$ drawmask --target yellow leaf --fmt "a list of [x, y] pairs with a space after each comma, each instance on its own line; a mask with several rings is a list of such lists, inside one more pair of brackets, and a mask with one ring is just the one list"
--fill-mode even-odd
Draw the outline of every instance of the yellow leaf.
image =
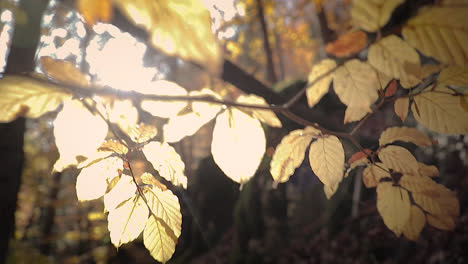
[[421, 70], [421, 76], [423, 80], [431, 75], [441, 71], [443, 67], [443, 65], [439, 64], [424, 64], [426, 65], [422, 65]]
[[407, 191], [399, 187], [395, 186], [390, 182], [382, 182], [377, 187], [377, 208], [386, 226], [395, 233], [398, 238], [404, 230], [410, 217], [410, 209], [411, 207], [410, 198]]
[[395, 100], [394, 106], [394, 110], [396, 114], [402, 121], [403, 122], [405, 122], [406, 119], [408, 114], [409, 104], [409, 98], [405, 97], [403, 97]]
[[[264, 110], [248, 108], [241, 108], [241, 110], [251, 115], [256, 118], [260, 121], [272, 127], [281, 127], [282, 125], [280, 121], [274, 112], [270, 110]], [[268, 104], [264, 98], [251, 94], [247, 95], [242, 95], [237, 98], [236, 102], [240, 103], [257, 105], [268, 106]]]
[[313, 171], [322, 182], [329, 190], [326, 193], [328, 199], [335, 192], [343, 177], [344, 163], [345, 158], [343, 146], [336, 136], [324, 136], [313, 141], [309, 150], [309, 162]]
[[180, 186], [187, 189], [187, 178], [184, 174], [185, 166], [181, 158], [174, 148], [166, 143], [162, 143], [153, 141], [144, 146], [142, 150], [148, 161], [153, 165], [154, 169], [159, 172], [160, 176], [169, 181], [176, 186]]
[[421, 51], [424, 55], [432, 57], [446, 64], [454, 64], [460, 66], [466, 66], [468, 63], [468, 20], [465, 18], [468, 11], [468, 6], [463, 7], [435, 7], [422, 9], [419, 14], [408, 21], [407, 25], [403, 28], [402, 33], [403, 37], [412, 46]]
[[85, 168], [83, 168], [77, 177], [76, 186], [76, 190], [77, 196], [79, 201], [93, 200], [99, 198], [105, 194], [108, 184], [108, 180], [114, 177], [119, 175], [119, 170], [123, 170], [123, 162], [120, 158], [116, 157], [110, 157], [92, 164]]
[[141, 197], [136, 195], [131, 199], [126, 201], [116, 208], [109, 211], [108, 220], [108, 227], [112, 244], [117, 248], [121, 245], [135, 240], [143, 230], [148, 220], [149, 211], [148, 208]]
[[417, 85], [421, 80], [421, 65], [419, 56], [415, 49], [410, 46], [400, 38], [395, 35], [390, 35], [371, 45], [369, 49], [368, 58], [369, 63], [379, 71], [392, 78], [400, 80], [403, 87], [408, 88]]
[[104, 103], [105, 109], [101, 113], [105, 114], [106, 117], [108, 117], [109, 121], [118, 125], [122, 130], [128, 134], [131, 129], [135, 127], [139, 117], [137, 108], [133, 104], [131, 100], [113, 100], [110, 102]]
[[364, 49], [367, 43], [367, 34], [362, 31], [355, 31], [353, 32], [349, 32], [342, 35], [336, 40], [330, 43], [325, 46], [325, 51], [329, 54], [331, 54], [337, 57], [347, 57], [351, 55], [359, 52]]
[[291, 132], [283, 138], [277, 147], [273, 155], [271, 162], [270, 172], [276, 184], [288, 181], [289, 177], [293, 174], [295, 169], [303, 162], [306, 151], [312, 139], [317, 137], [320, 133], [320, 131], [312, 127], [306, 127], [305, 129], [295, 130]]
[[308, 77], [308, 85], [306, 94], [308, 101], [309, 108], [316, 105], [324, 95], [328, 92], [330, 84], [333, 78], [333, 74], [328, 74], [328, 75], [312, 85], [313, 82], [320, 76], [335, 68], [336, 66], [336, 61], [329, 59], [325, 59], [318, 64], [313, 67]]
[[[412, 105], [413, 114], [417, 121], [427, 128], [440, 133], [451, 134], [468, 134], [468, 113], [460, 106], [458, 97], [452, 94], [456, 94], [451, 90], [447, 88], [437, 88], [436, 90], [428, 92], [424, 92], [415, 96], [414, 97], [414, 102]], [[417, 113], [415, 103], [419, 111]]]
[[78, 11], [82, 14], [85, 21], [88, 26], [93, 26], [97, 21], [108, 22], [111, 20], [112, 14], [112, 9], [111, 0], [77, 0], [77, 7]]
[[191, 136], [197, 132], [202, 126], [211, 120], [211, 118], [207, 120], [205, 117], [192, 112], [187, 114], [182, 115], [171, 118], [163, 127], [164, 133], [164, 140], [170, 143], [177, 142], [187, 136]]
[[130, 128], [127, 133], [131, 139], [133, 141], [137, 143], [143, 143], [148, 141], [156, 137], [158, 131], [156, 127], [148, 124], [142, 123], [141, 123]]
[[181, 232], [182, 217], [180, 211], [180, 206], [177, 197], [169, 190], [165, 191], [161, 191], [157, 188], [153, 189], [146, 188], [144, 191], [145, 197], [147, 198], [150, 209], [150, 216], [145, 228], [143, 235], [144, 243], [145, 247], [149, 250], [150, 254], [157, 260], [164, 263], [168, 261], [174, 253], [178, 238]]
[[61, 171], [68, 166], [77, 164], [76, 156], [82, 156], [87, 157], [95, 153], [98, 148], [103, 142], [107, 135], [108, 129], [106, 122], [99, 117], [92, 114], [85, 108], [83, 107], [82, 103], [76, 100], [65, 101], [63, 108], [58, 114], [54, 122], [54, 130], [55, 142], [60, 155], [59, 159], [54, 166], [54, 170]]
[[[194, 112], [205, 118], [210, 120], [215, 117], [218, 112], [222, 109], [222, 106], [219, 104], [197, 101], [193, 101], [192, 104], [192, 108], [193, 112]], [[221, 96], [210, 89], [206, 88], [201, 89], [203, 90], [197, 91], [191, 91], [188, 95], [194, 97], [199, 96], [208, 96], [215, 99], [219, 100], [223, 100]]]
[[354, 25], [359, 27], [369, 32], [375, 32], [384, 26], [389, 20], [394, 9], [405, 1], [403, 0], [376, 0], [372, 1], [364, 0], [354, 0], [352, 3], [351, 14]]
[[121, 204], [126, 201], [135, 196], [137, 189], [132, 177], [124, 174], [120, 178], [117, 183], [109, 192], [104, 195], [104, 207], [105, 211], [110, 211], [115, 209]]
[[212, 73], [216, 74], [221, 71], [222, 56], [220, 48], [211, 29], [211, 20], [209, 12], [199, 0], [162, 0], [158, 1], [148, 0], [114, 0], [114, 2], [131, 21], [145, 29], [149, 33], [151, 43], [157, 48], [170, 55], [175, 55], [187, 60], [190, 60], [202, 65]]
[[391, 77], [379, 71], [377, 71], [377, 75], [380, 83], [380, 87], [378, 87], [382, 90], [386, 88], [389, 83], [392, 79]]
[[400, 141], [409, 142], [421, 146], [432, 146], [433, 142], [427, 135], [421, 132], [415, 128], [405, 127], [390, 127], [385, 130], [380, 136], [379, 141], [379, 145], [382, 146], [392, 143], [396, 141]]
[[467, 95], [462, 95], [464, 96], [459, 96], [460, 100], [460, 105], [464, 111], [468, 113], [468, 102]]
[[99, 148], [98, 150], [101, 151], [105, 151], [112, 152], [123, 155], [127, 153], [128, 152], [128, 148], [119, 142], [114, 140], [106, 140]]
[[454, 218], [440, 215], [432, 216], [434, 215], [428, 215], [427, 218], [427, 222], [431, 225], [439, 229], [447, 231], [453, 231], [455, 228], [456, 224]]
[[0, 122], [9, 122], [20, 116], [31, 118], [37, 118], [46, 113], [54, 110], [64, 101], [70, 98], [71, 94], [62, 90], [57, 86], [38, 81], [27, 77], [10, 75], [11, 76], [4, 76], [0, 81]]
[[80, 86], [88, 86], [89, 83], [87, 77], [69, 61], [52, 59], [54, 58], [48, 56], [40, 57], [40, 62], [45, 73], [51, 78], [60, 83], [67, 83]]
[[415, 157], [406, 149], [402, 147], [393, 145], [389, 145], [381, 149], [378, 154], [379, 159], [389, 168], [401, 173], [408, 173], [417, 174], [419, 169], [419, 165]]
[[167, 186], [166, 186], [160, 182], [151, 174], [147, 172], [144, 172], [140, 177], [141, 181], [145, 184], [155, 186], [153, 187], [157, 187], [163, 191], [167, 190]]
[[345, 111], [344, 122], [345, 124], [348, 123], [360, 120], [370, 112], [371, 112], [370, 108], [361, 106], [357, 106], [351, 105], [353, 106], [348, 106]]
[[377, 186], [380, 182], [381, 179], [386, 178], [391, 179], [391, 175], [390, 175], [388, 167], [385, 164], [378, 162], [374, 165], [371, 165], [368, 167], [364, 169], [363, 173], [362, 178], [364, 185], [368, 188], [373, 188]]
[[211, 152], [216, 163], [226, 175], [234, 181], [242, 184], [248, 181], [255, 173], [263, 157], [266, 146], [266, 141], [264, 132], [260, 122], [241, 111], [234, 108], [229, 109], [217, 116], [215, 126], [213, 132], [213, 137], [211, 147]]
[[425, 215], [421, 209], [416, 206], [412, 205], [410, 211], [410, 217], [408, 221], [403, 230], [403, 235], [409, 239], [415, 241], [418, 239], [420, 233], [424, 227], [426, 222], [426, 220]]
[[376, 71], [368, 64], [355, 59], [347, 62], [336, 70], [333, 78], [334, 84], [334, 88], [340, 100], [351, 109], [354, 114], [357, 110], [361, 110], [359, 115], [349, 115], [354, 117], [345, 118], [345, 123], [359, 120], [361, 118], [367, 113], [372, 111], [370, 107], [378, 98], [379, 80]]
[[[182, 100], [176, 101], [147, 100], [142, 100], [141, 105], [142, 109], [148, 112], [154, 116], [158, 116], [164, 118], [170, 118], [176, 116], [182, 109], [186, 107], [187, 102]], [[140, 89], [142, 93], [147, 94], [157, 95], [164, 96], [186, 96], [187, 92], [184, 88], [173, 82], [168, 81], [164, 80], [154, 81], [152, 86], [145, 89]]]
[[450, 67], [443, 69], [440, 73], [438, 77], [437, 83], [442, 86], [459, 87], [468, 87], [468, 69], [457, 66], [450, 66]]

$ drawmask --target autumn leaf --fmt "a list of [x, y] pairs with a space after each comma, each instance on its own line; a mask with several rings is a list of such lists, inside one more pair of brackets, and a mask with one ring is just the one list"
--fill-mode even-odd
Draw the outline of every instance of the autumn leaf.
[[468, 7], [437, 7], [425, 8], [416, 16], [410, 19], [405, 27], [403, 27], [402, 34], [405, 40], [411, 45], [420, 51], [426, 56], [433, 57], [443, 63], [461, 66], [466, 66], [468, 62], [468, 47], [466, 44], [468, 37], [468, 22], [466, 15], [468, 11]]
[[336, 61], [329, 59], [325, 59], [318, 64], [313, 67], [309, 75], [308, 80], [308, 84], [306, 94], [308, 101], [309, 108], [316, 105], [324, 95], [328, 92], [329, 88], [331, 82], [333, 77], [333, 73], [328, 74], [328, 76], [324, 77], [318, 82], [314, 83], [317, 77], [321, 76], [326, 73], [335, 68], [336, 68]]
[[386, 226], [395, 233], [398, 238], [405, 229], [410, 218], [411, 208], [410, 198], [407, 191], [397, 186], [395, 186], [390, 182], [381, 182], [377, 187], [377, 208]]
[[419, 169], [418, 171], [420, 176], [434, 177], [438, 177], [439, 175], [439, 171], [437, 167], [433, 165], [429, 165], [419, 162]]
[[155, 126], [143, 123], [140, 123], [136, 125], [131, 127], [130, 127], [127, 133], [129, 136], [131, 140], [137, 143], [142, 143], [147, 142], [157, 136], [158, 131], [156, 127]]
[[270, 172], [275, 183], [282, 183], [288, 181], [290, 176], [294, 173], [295, 169], [304, 161], [305, 153], [312, 139], [317, 137], [320, 133], [320, 131], [312, 127], [307, 127], [304, 129], [294, 130], [284, 137], [276, 148], [271, 161]]
[[112, 244], [117, 248], [121, 245], [135, 240], [142, 232], [148, 219], [149, 212], [148, 208], [143, 200], [139, 195], [135, 195], [132, 199], [126, 201], [116, 208], [109, 211], [108, 220], [108, 227]]
[[162, 191], [157, 188], [151, 189], [145, 187], [144, 194], [148, 201], [148, 205], [151, 211], [149, 218], [143, 233], [143, 240], [145, 246], [156, 260], [165, 263], [170, 259], [175, 250], [178, 238], [181, 232], [182, 216], [180, 212], [180, 206], [177, 198], [170, 190]]
[[214, 161], [229, 178], [241, 184], [247, 182], [255, 173], [264, 155], [266, 146], [266, 141], [264, 132], [260, 122], [256, 119], [239, 110], [234, 109], [228, 109], [216, 117], [216, 123], [213, 132], [213, 137], [211, 147], [211, 151]]
[[[260, 121], [272, 127], [281, 127], [282, 125], [280, 121], [274, 112], [270, 110], [265, 110], [250, 108], [239, 108], [243, 111], [251, 115]], [[246, 104], [259, 105], [264, 106], [268, 106], [268, 104], [264, 98], [251, 94], [247, 95], [242, 95], [237, 98], [235, 102]]]
[[415, 157], [405, 148], [398, 146], [393, 145], [389, 145], [379, 150], [378, 155], [379, 159], [389, 168], [401, 173], [417, 173], [419, 169], [418, 163]]
[[395, 94], [397, 90], [397, 86], [398, 86], [396, 81], [394, 80], [390, 82], [386, 88], [385, 91], [384, 97], [386, 97], [387, 98], [392, 96], [395, 95]]
[[113, 210], [126, 201], [134, 197], [137, 190], [137, 188], [131, 176], [123, 174], [118, 180], [117, 182], [109, 192], [104, 195], [104, 210], [109, 211]]
[[167, 186], [166, 186], [156, 179], [155, 178], [153, 175], [147, 172], [144, 172], [140, 177], [142, 183], [153, 186], [158, 188], [162, 190], [163, 191], [167, 190]]
[[375, 32], [384, 26], [389, 20], [394, 9], [405, 1], [403, 0], [377, 0], [373, 1], [363, 0], [353, 0], [352, 3], [351, 14], [354, 25], [359, 27], [369, 32]]
[[81, 86], [88, 86], [89, 83], [87, 77], [79, 69], [74, 66], [71, 62], [63, 60], [57, 60], [52, 58], [48, 56], [44, 56], [40, 58], [40, 62], [44, 71], [47, 75], [49, 77], [60, 83], [66, 83]]
[[[460, 106], [458, 96], [455, 96], [455, 92], [447, 88], [436, 88], [435, 90], [428, 92], [424, 92], [414, 96], [414, 101], [411, 107], [414, 116], [417, 121], [425, 127], [436, 132], [448, 134], [468, 134], [468, 113]], [[416, 111], [416, 104], [417, 106], [419, 111]]]
[[439, 64], [424, 64], [426, 65], [422, 65], [421, 70], [421, 75], [422, 79], [424, 79], [428, 77], [433, 74], [440, 72], [443, 68], [443, 65]]
[[313, 171], [326, 187], [328, 187], [327, 198], [330, 198], [337, 189], [343, 177], [344, 163], [345, 158], [343, 146], [337, 137], [328, 135], [318, 138], [312, 142], [309, 151], [309, 162]]
[[77, 9], [82, 15], [87, 25], [91, 27], [98, 21], [107, 22], [111, 21], [112, 13], [112, 7], [111, 0], [77, 0]]
[[382, 146], [398, 141], [410, 142], [419, 146], [430, 146], [434, 143], [429, 137], [415, 128], [405, 127], [390, 127], [385, 130], [380, 136], [379, 141], [379, 145]]
[[[146, 99], [141, 101], [141, 108], [154, 116], [165, 118], [170, 118], [176, 116], [182, 109], [186, 107], [187, 103], [186, 101], [172, 101], [150, 100]], [[143, 89], [139, 89], [139, 91], [145, 94], [165, 96], [187, 96], [187, 92], [184, 88], [173, 82], [168, 81], [164, 80], [160, 80], [153, 82], [151, 86]]]
[[190, 60], [202, 65], [212, 73], [217, 74], [220, 72], [222, 60], [222, 54], [216, 39], [211, 29], [211, 20], [209, 12], [199, 0], [165, 0], [161, 1], [145, 0], [114, 0], [114, 2], [130, 20], [137, 25], [145, 29], [149, 34], [150, 40], [153, 46], [170, 55], [176, 55], [186, 60]]
[[407, 97], [403, 97], [395, 100], [394, 105], [394, 110], [396, 115], [400, 118], [402, 122], [405, 122], [406, 119], [408, 114], [409, 108], [409, 98]]
[[139, 116], [137, 108], [133, 104], [132, 100], [120, 100], [112, 98], [95, 97], [95, 99], [98, 103], [96, 108], [111, 122], [118, 125], [122, 130], [124, 132], [128, 134], [131, 133], [130, 130], [134, 129], [137, 123]]
[[368, 60], [370, 64], [380, 71], [392, 78], [400, 80], [403, 87], [409, 88], [418, 84], [421, 79], [421, 65], [419, 56], [415, 49], [400, 38], [395, 35], [390, 35], [378, 41], [370, 46], [368, 56]]
[[410, 211], [410, 216], [403, 230], [403, 235], [409, 239], [415, 241], [418, 239], [420, 233], [424, 227], [426, 223], [426, 219], [425, 215], [421, 209], [416, 206], [412, 205]]
[[97, 149], [100, 151], [104, 151], [113, 152], [121, 155], [125, 155], [128, 151], [128, 149], [126, 146], [119, 142], [114, 140], [107, 140]]
[[355, 59], [347, 62], [336, 70], [333, 80], [334, 82], [334, 88], [340, 100], [348, 107], [345, 113], [345, 118], [344, 122], [346, 123], [360, 120], [366, 114], [372, 111], [370, 107], [378, 98], [379, 80], [376, 71], [368, 64]]
[[390, 175], [388, 167], [384, 164], [379, 162], [375, 163], [377, 164], [373, 164], [363, 170], [362, 178], [364, 185], [368, 188], [372, 188], [377, 187], [381, 180], [385, 178], [391, 179], [391, 175]]
[[367, 34], [362, 31], [356, 31], [354, 32], [350, 32], [345, 34], [341, 36], [336, 40], [330, 43], [325, 46], [325, 51], [329, 54], [331, 54], [337, 57], [347, 57], [357, 53], [364, 49], [367, 43]]
[[181, 158], [174, 148], [165, 142], [163, 143], [152, 141], [144, 146], [142, 150], [145, 156], [149, 162], [153, 165], [154, 169], [158, 171], [161, 177], [169, 181], [176, 186], [180, 186], [187, 189], [187, 178], [184, 173], [185, 166]]
[[468, 88], [468, 69], [457, 66], [451, 66], [442, 70], [439, 75], [437, 81], [439, 87], [442, 87], [449, 86], [454, 89], [458, 92], [460, 93], [464, 93]]
[[0, 79], [0, 122], [10, 122], [21, 116], [29, 118], [37, 118], [46, 113], [54, 110], [64, 101], [70, 98], [71, 94], [61, 89], [57, 86], [22, 76], [8, 75]]

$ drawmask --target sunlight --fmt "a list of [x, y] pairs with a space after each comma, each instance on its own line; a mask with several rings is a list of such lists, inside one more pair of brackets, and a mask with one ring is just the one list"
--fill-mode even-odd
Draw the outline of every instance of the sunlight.
[[9, 47], [11, 39], [11, 36], [13, 29], [11, 25], [12, 17], [12, 12], [8, 10], [4, 10], [0, 15], [1, 21], [3, 25], [0, 31], [0, 52], [0, 65], [0, 72], [4, 72], [6, 65], [7, 58], [9, 51]]

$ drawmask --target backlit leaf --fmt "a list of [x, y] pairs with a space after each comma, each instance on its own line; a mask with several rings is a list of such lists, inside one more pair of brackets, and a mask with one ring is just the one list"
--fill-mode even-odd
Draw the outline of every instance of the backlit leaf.
[[99, 198], [105, 194], [108, 184], [108, 180], [114, 177], [119, 175], [119, 170], [123, 170], [123, 162], [120, 158], [116, 157], [110, 157], [92, 164], [85, 168], [83, 168], [77, 177], [76, 186], [76, 190], [77, 196], [79, 201], [93, 200]]
[[395, 100], [394, 105], [394, 110], [396, 114], [402, 121], [403, 122], [405, 122], [406, 119], [408, 114], [409, 106], [409, 98], [407, 97], [403, 97]]
[[166, 223], [162, 219], [155, 217], [151, 215], [146, 223], [145, 228], [143, 232], [143, 242], [145, 246], [148, 250], [153, 258], [160, 262], [165, 263], [170, 259], [175, 251], [176, 246], [178, 238]]
[[199, 0], [163, 0], [159, 1], [147, 0], [114, 0], [114, 2], [132, 22], [143, 28], [149, 33], [151, 42], [155, 47], [160, 49], [170, 55], [175, 55], [187, 60], [191, 60], [206, 67], [211, 73], [219, 73], [221, 68], [222, 57], [220, 48], [211, 29], [211, 20], [209, 12]]
[[167, 186], [166, 186], [156, 179], [155, 178], [153, 175], [147, 172], [144, 172], [140, 177], [141, 180], [144, 184], [151, 185], [160, 189], [163, 191], [167, 190]]
[[[245, 112], [250, 114], [261, 122], [266, 124], [272, 127], [282, 127], [281, 123], [274, 112], [270, 110], [264, 110], [249, 108], [240, 108]], [[240, 103], [257, 105], [268, 106], [268, 105], [264, 98], [251, 94], [247, 95], [242, 95], [237, 98], [236, 102]]]
[[412, 205], [410, 211], [410, 217], [403, 230], [403, 235], [409, 239], [415, 241], [418, 239], [420, 233], [424, 227], [426, 222], [426, 218], [425, 215], [421, 209], [416, 206]]
[[328, 92], [330, 84], [334, 74], [330, 74], [312, 85], [313, 82], [320, 76], [328, 72], [336, 67], [336, 61], [329, 59], [325, 59], [318, 64], [313, 67], [309, 75], [308, 80], [308, 85], [306, 93], [309, 107], [312, 107], [317, 104], [324, 95]]
[[359, 27], [365, 30], [365, 31], [374, 32], [378, 30], [384, 26], [389, 20], [394, 9], [405, 1], [403, 0], [376, 0], [372, 1], [364, 0], [354, 0], [352, 3], [351, 14], [354, 25]]
[[400, 38], [395, 35], [390, 35], [371, 45], [369, 49], [368, 58], [369, 63], [377, 69], [392, 78], [400, 80], [403, 87], [408, 88], [417, 85], [421, 79], [421, 68], [419, 56], [415, 49], [410, 46]]
[[158, 131], [156, 127], [148, 124], [142, 123], [140, 123], [135, 126], [131, 127], [128, 131], [128, 134], [132, 140], [133, 141], [137, 143], [143, 143], [148, 141], [152, 139], [157, 135]]
[[404, 231], [408, 221], [410, 219], [411, 205], [409, 195], [407, 191], [399, 187], [395, 186], [390, 182], [382, 182], [377, 187], [377, 208], [386, 226], [395, 233], [398, 238]]
[[334, 88], [340, 100], [351, 109], [349, 114], [347, 119], [345, 115], [345, 123], [359, 120], [361, 118], [367, 113], [372, 111], [370, 107], [377, 99], [378, 97], [379, 82], [376, 71], [368, 64], [355, 59], [347, 62], [336, 70], [333, 80], [334, 82]]
[[289, 177], [293, 174], [296, 168], [304, 161], [305, 153], [312, 139], [316, 137], [320, 134], [320, 131], [312, 127], [306, 127], [305, 129], [295, 130], [286, 135], [277, 146], [272, 158], [271, 163], [270, 172], [276, 184], [288, 181]]
[[106, 140], [99, 148], [98, 150], [103, 151], [113, 152], [119, 154], [123, 155], [127, 153], [128, 152], [128, 148], [119, 142], [114, 140]]
[[227, 176], [234, 181], [242, 184], [248, 181], [255, 173], [264, 155], [266, 146], [266, 140], [264, 132], [260, 122], [241, 111], [234, 108], [229, 109], [217, 116], [215, 126], [213, 132], [213, 137], [211, 147], [211, 152], [215, 162]]
[[125, 201], [121, 206], [109, 211], [108, 220], [108, 227], [112, 244], [117, 248], [121, 245], [135, 240], [143, 230], [148, 219], [149, 212], [148, 208], [141, 197], [136, 194], [132, 199]]
[[468, 6], [463, 7], [433, 7], [424, 9], [416, 16], [410, 19], [407, 24], [402, 30], [402, 34], [405, 40], [411, 45], [427, 56], [433, 57], [441, 62], [448, 64], [454, 64], [460, 66], [466, 66], [468, 63], [468, 30], [468, 20], [465, 18], [468, 11]]
[[154, 169], [158, 171], [161, 177], [169, 181], [173, 184], [185, 188], [187, 187], [187, 178], [184, 173], [185, 166], [181, 158], [174, 148], [165, 142], [163, 143], [153, 141], [144, 146], [142, 150], [148, 161], [153, 165]]
[[[155, 116], [166, 118], [170, 118], [176, 116], [179, 111], [186, 107], [187, 103], [186, 101], [172, 101], [150, 100], [142, 100], [141, 105], [142, 109], [146, 111]], [[154, 81], [152, 86], [145, 89], [140, 89], [142, 93], [149, 94], [164, 96], [186, 96], [187, 92], [184, 88], [173, 82], [168, 81], [164, 80]]]
[[82, 156], [87, 157], [95, 153], [99, 146], [100, 147], [108, 133], [108, 127], [105, 121], [98, 116], [91, 114], [87, 109], [83, 107], [82, 103], [76, 100], [65, 101], [63, 108], [58, 114], [54, 122], [54, 130], [55, 142], [60, 155], [59, 159], [54, 166], [54, 170], [61, 171], [68, 166], [77, 164], [76, 156]]
[[57, 60], [52, 58], [48, 56], [40, 57], [40, 62], [45, 73], [51, 78], [60, 83], [67, 83], [75, 85], [83, 86], [87, 86], [89, 82], [86, 76], [77, 68], [71, 62], [63, 60]]
[[378, 154], [379, 159], [389, 168], [401, 173], [413, 173], [417, 174], [419, 169], [419, 165], [415, 157], [406, 149], [402, 147], [393, 145], [389, 145], [381, 149]]
[[336, 40], [326, 45], [325, 50], [328, 54], [331, 54], [337, 57], [346, 57], [354, 54], [359, 52], [364, 49], [367, 43], [367, 34], [362, 31], [356, 31], [354, 32], [350, 32], [345, 34], [341, 36]]
[[124, 174], [120, 178], [116, 184], [109, 192], [104, 195], [104, 203], [105, 211], [109, 211], [113, 210], [125, 201], [129, 200], [130, 198], [134, 197], [135, 193], [136, 193], [137, 189], [132, 177]]
[[385, 164], [378, 162], [374, 165], [371, 165], [368, 167], [364, 169], [363, 173], [362, 178], [364, 185], [368, 188], [372, 188], [377, 187], [377, 186], [380, 182], [381, 179], [386, 178], [391, 179], [391, 175], [390, 175], [388, 167]]
[[[413, 114], [417, 121], [427, 128], [440, 133], [451, 134], [468, 134], [468, 113], [460, 105], [458, 96], [453, 95], [455, 92], [447, 88], [436, 88], [436, 90], [419, 94], [414, 97], [414, 102], [411, 107]], [[415, 103], [417, 106], [419, 111], [416, 111]]]
[[9, 122], [21, 116], [31, 118], [37, 118], [46, 113], [54, 110], [64, 101], [71, 97], [71, 94], [52, 84], [49, 84], [21, 76], [8, 75], [0, 79], [0, 122]]
[[390, 127], [385, 130], [380, 136], [379, 141], [379, 145], [382, 146], [392, 143], [396, 141], [400, 141], [409, 142], [421, 146], [432, 146], [433, 142], [427, 135], [421, 132], [415, 128], [405, 127]]
[[112, 14], [112, 9], [111, 0], [77, 0], [77, 9], [82, 15], [85, 21], [88, 26], [92, 26], [98, 21], [107, 22], [111, 20]]
[[313, 171], [329, 190], [326, 194], [329, 199], [336, 190], [343, 177], [345, 155], [344, 154], [344, 150], [342, 144], [336, 136], [327, 136], [321, 137], [312, 142], [309, 151], [309, 162]]
[[163, 191], [159, 188], [145, 188], [144, 194], [148, 202], [151, 212], [154, 216], [163, 220], [170, 228], [174, 233], [175, 237], [179, 237], [181, 233], [182, 216], [180, 211], [180, 207], [178, 198], [168, 189]]

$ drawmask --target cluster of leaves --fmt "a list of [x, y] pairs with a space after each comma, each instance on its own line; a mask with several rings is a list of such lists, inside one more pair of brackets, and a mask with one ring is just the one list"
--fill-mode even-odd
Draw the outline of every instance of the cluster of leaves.
[[[293, 131], [283, 138], [273, 154], [270, 172], [276, 184], [286, 182], [302, 162], [308, 150], [310, 167], [324, 185], [325, 193], [329, 199], [336, 191], [343, 178], [354, 168], [365, 165], [362, 180], [367, 188], [377, 188], [377, 208], [387, 226], [397, 235], [416, 240], [426, 223], [444, 230], [453, 230], [460, 205], [452, 192], [432, 179], [439, 174], [436, 167], [418, 162], [410, 151], [393, 143], [400, 141], [409, 142], [423, 147], [433, 145], [433, 141], [417, 129], [403, 126], [387, 128], [380, 136], [378, 148], [373, 150], [363, 148], [354, 138], [354, 134], [370, 115], [386, 102], [394, 100], [395, 112], [404, 122], [410, 109], [417, 121], [428, 129], [441, 133], [468, 134], [468, 113], [465, 90], [468, 85], [467, 53], [468, 26], [462, 16], [468, 9], [466, 5], [454, 7], [456, 1], [445, 1], [439, 6], [427, 7], [403, 26], [403, 39], [396, 35], [381, 36], [380, 30], [388, 21], [394, 9], [401, 4], [403, 0], [381, 1], [354, 0], [351, 12], [356, 27], [365, 30], [352, 32], [328, 46], [327, 51], [337, 57], [355, 55], [367, 46], [367, 33], [377, 32], [377, 40], [368, 47], [367, 61], [352, 58], [338, 65], [334, 60], [325, 59], [313, 68], [305, 91], [310, 107], [314, 107], [329, 90], [331, 82], [340, 100], [347, 106], [343, 123], [359, 122], [351, 133], [332, 132], [308, 121], [294, 118], [306, 128]], [[234, 101], [228, 101], [209, 89], [189, 92], [178, 84], [167, 81], [156, 81], [149, 87], [136, 87], [134, 92], [116, 92], [106, 87], [94, 87], [89, 78], [68, 62], [41, 57], [41, 66], [47, 76], [6, 76], [0, 80], [0, 122], [9, 122], [20, 116], [36, 118], [63, 105], [54, 122], [54, 135], [60, 157], [53, 167], [57, 172], [73, 165], [81, 170], [77, 178], [76, 187], [78, 199], [84, 201], [103, 197], [112, 244], [117, 247], [135, 239], [142, 233], [145, 246], [157, 261], [166, 262], [171, 258], [181, 231], [182, 218], [178, 198], [152, 174], [134, 175], [131, 165], [131, 156], [140, 151], [159, 175], [176, 186], [187, 188], [187, 179], [184, 174], [185, 164], [171, 144], [195, 133], [205, 124], [215, 118], [211, 151], [215, 162], [229, 178], [241, 184], [253, 177], [265, 153], [266, 139], [262, 123], [274, 127], [282, 127], [273, 110], [291, 115], [287, 107], [271, 107], [263, 98], [253, 95], [241, 95]], [[112, 5], [116, 6], [134, 23], [148, 32], [150, 44], [167, 53], [201, 65], [213, 76], [219, 75], [223, 58], [211, 29], [209, 13], [198, 0], [183, 1], [123, 0], [78, 0], [77, 7], [90, 27], [97, 21], [108, 21], [112, 15]], [[160, 127], [140, 122], [139, 114], [143, 111], [167, 121]], [[350, 140], [360, 150], [346, 162], [344, 148], [339, 138]], [[432, 57], [443, 64], [422, 65], [418, 51], [426, 56]]]

